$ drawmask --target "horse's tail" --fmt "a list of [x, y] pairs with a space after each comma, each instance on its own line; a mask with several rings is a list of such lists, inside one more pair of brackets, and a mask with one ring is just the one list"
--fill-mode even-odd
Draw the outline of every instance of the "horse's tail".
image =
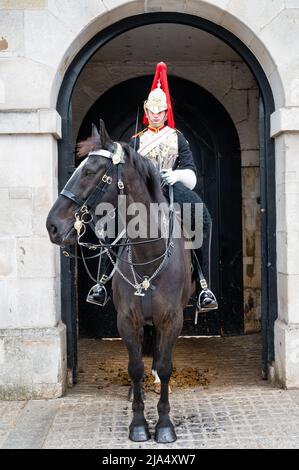
[[151, 357], [153, 356], [154, 338], [154, 327], [152, 326], [148, 325], [144, 326], [144, 335], [142, 347], [142, 352], [143, 356], [147, 357]]

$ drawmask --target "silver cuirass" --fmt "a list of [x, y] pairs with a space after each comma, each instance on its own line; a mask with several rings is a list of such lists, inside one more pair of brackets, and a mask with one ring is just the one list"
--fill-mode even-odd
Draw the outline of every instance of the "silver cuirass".
[[[167, 169], [172, 168], [175, 161], [178, 156], [178, 137], [177, 132], [173, 132], [172, 134], [167, 136], [155, 146], [147, 153], [144, 156], [148, 157], [152, 161], [159, 171], [163, 169]], [[144, 147], [145, 145], [150, 143], [154, 138], [155, 140], [160, 133], [155, 133], [149, 130], [147, 130], [139, 136], [140, 140], [140, 148]]]

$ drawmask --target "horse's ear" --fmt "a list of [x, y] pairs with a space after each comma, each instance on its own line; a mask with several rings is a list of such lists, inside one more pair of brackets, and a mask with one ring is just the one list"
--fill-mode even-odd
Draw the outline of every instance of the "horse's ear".
[[94, 137], [99, 137], [99, 133], [97, 128], [95, 124], [93, 122], [92, 125], [92, 131], [91, 136]]
[[101, 118], [100, 120], [99, 129], [101, 144], [102, 145], [104, 149], [108, 149], [113, 145], [113, 141], [106, 130], [104, 122]]

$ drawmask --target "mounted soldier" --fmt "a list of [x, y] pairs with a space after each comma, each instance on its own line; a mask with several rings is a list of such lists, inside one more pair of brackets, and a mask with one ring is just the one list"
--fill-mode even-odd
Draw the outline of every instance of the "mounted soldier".
[[[164, 196], [169, 202], [169, 186], [173, 187], [173, 200], [181, 206], [185, 203], [191, 204], [191, 217], [194, 226], [196, 203], [204, 204], [196, 192], [192, 191], [196, 184], [196, 168], [190, 147], [182, 132], [175, 128], [172, 106], [168, 87], [166, 63], [160, 62], [157, 66], [150, 94], [144, 104], [144, 117], [143, 122], [146, 126], [144, 130], [133, 136], [130, 141], [130, 146], [142, 156], [150, 159], [161, 175]], [[207, 311], [217, 309], [218, 305], [215, 296], [208, 287], [210, 272], [210, 258], [211, 218], [207, 208], [203, 204], [203, 246], [196, 250], [194, 266], [197, 283], [197, 290], [200, 291], [197, 301], [197, 307], [199, 311]], [[109, 296], [105, 282], [105, 273], [102, 280], [95, 286], [95, 290], [90, 294], [88, 300], [101, 305], [105, 305]], [[110, 265], [103, 260], [103, 274]], [[203, 266], [204, 275], [200, 266]]]
[[[164, 195], [169, 202], [169, 194], [168, 185], [173, 186], [173, 200], [181, 206], [185, 203], [191, 204], [191, 220], [195, 221], [195, 203], [203, 204], [203, 243], [201, 248], [196, 251], [194, 267], [196, 272], [198, 289], [203, 288], [198, 298], [198, 307], [200, 311], [204, 311], [217, 309], [218, 305], [215, 296], [208, 288], [210, 281], [210, 258], [211, 218], [207, 208], [196, 192], [192, 191], [196, 185], [196, 168], [188, 141], [180, 131], [175, 128], [171, 99], [168, 86], [167, 73], [167, 65], [162, 62], [157, 64], [153, 83], [148, 98], [144, 104], [144, 115], [143, 122], [146, 126], [144, 130], [133, 136], [130, 141], [130, 145], [141, 155], [150, 159], [160, 172], [164, 184], [163, 189]], [[204, 273], [202, 273], [201, 265], [202, 265]]]

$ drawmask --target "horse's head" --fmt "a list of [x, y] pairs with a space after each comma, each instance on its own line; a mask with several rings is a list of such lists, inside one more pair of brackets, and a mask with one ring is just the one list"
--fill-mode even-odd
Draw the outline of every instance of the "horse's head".
[[[78, 210], [84, 205], [87, 200], [91, 200], [95, 189], [109, 168], [111, 177], [115, 176], [117, 171], [111, 159], [97, 153], [93, 154], [93, 151], [104, 150], [107, 154], [115, 152], [116, 145], [109, 136], [105, 128], [104, 122], [101, 119], [99, 133], [94, 125], [92, 136], [85, 141], [78, 145], [78, 157], [85, 156], [90, 153], [81, 163], [75, 171], [54, 204], [49, 213], [47, 218], [46, 225], [51, 241], [54, 243], [62, 246], [75, 244], [76, 240], [76, 231], [74, 227], [75, 217]], [[101, 197], [101, 201], [107, 200], [108, 201], [116, 200], [117, 196], [117, 184], [104, 184], [105, 188]]]

